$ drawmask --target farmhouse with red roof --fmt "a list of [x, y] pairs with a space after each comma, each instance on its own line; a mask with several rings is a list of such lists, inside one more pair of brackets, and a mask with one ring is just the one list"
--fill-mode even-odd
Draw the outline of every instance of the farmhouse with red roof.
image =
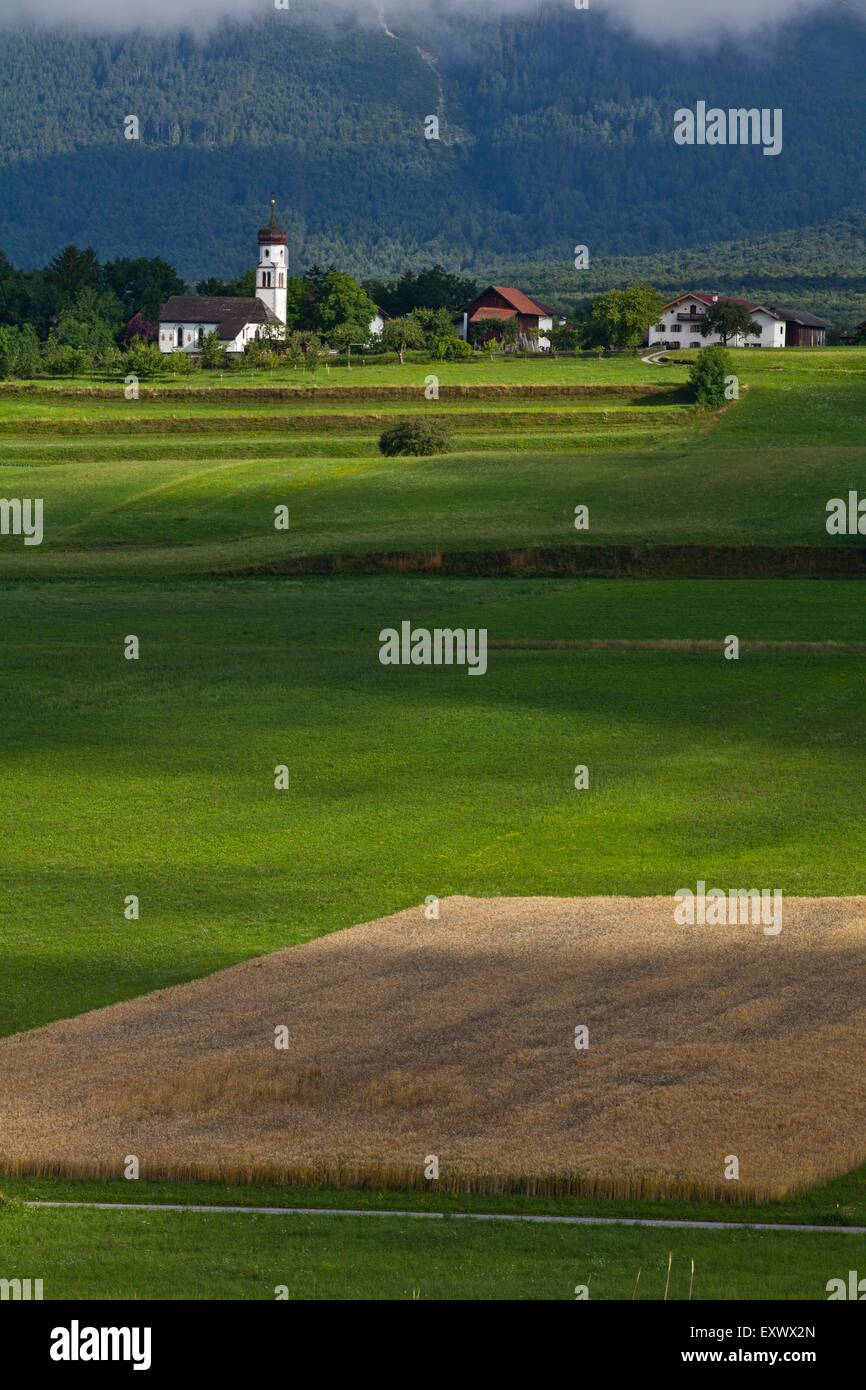
[[533, 299], [517, 288], [490, 285], [461, 310], [459, 330], [462, 338], [469, 339], [476, 332], [489, 326], [495, 329], [512, 322], [516, 324], [518, 340], [521, 346], [543, 351], [550, 347], [550, 340], [546, 336], [556, 323], [564, 322], [553, 308]]

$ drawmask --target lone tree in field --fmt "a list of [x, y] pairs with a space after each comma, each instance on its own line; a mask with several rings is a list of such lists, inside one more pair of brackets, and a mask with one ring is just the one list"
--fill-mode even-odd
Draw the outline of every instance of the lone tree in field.
[[404, 355], [407, 348], [420, 348], [425, 346], [425, 337], [422, 324], [412, 315], [389, 319], [384, 324], [381, 340], [384, 349], [398, 352], [401, 366], [405, 359]]
[[383, 432], [379, 441], [380, 452], [385, 456], [392, 457], [409, 455], [414, 456], [423, 456], [447, 452], [451, 445], [453, 436], [450, 424], [444, 420], [426, 419], [421, 418], [398, 421]]
[[715, 409], [724, 406], [728, 398], [726, 392], [728, 379], [733, 373], [733, 361], [727, 350], [718, 344], [701, 350], [689, 373], [689, 381], [696, 403]]
[[760, 337], [762, 330], [760, 324], [752, 319], [750, 312], [744, 305], [733, 302], [720, 300], [708, 307], [702, 319], [700, 330], [703, 338], [718, 333], [724, 346], [731, 338], [741, 336], [745, 338], [751, 336]]

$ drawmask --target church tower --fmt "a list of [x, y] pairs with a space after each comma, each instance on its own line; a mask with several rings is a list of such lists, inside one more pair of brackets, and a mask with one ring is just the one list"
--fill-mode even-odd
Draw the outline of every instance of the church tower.
[[282, 324], [286, 323], [287, 311], [287, 279], [288, 271], [287, 248], [287, 232], [276, 223], [276, 200], [272, 198], [272, 208], [269, 224], [258, 231], [259, 257], [256, 273], [256, 297], [264, 302]]

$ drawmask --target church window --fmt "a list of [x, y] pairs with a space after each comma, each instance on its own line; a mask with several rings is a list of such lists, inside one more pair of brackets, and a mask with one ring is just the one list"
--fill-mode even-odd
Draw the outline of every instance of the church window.
[[177, 345], [182, 348], [183, 345], [183, 329], [180, 325], [177, 330]]

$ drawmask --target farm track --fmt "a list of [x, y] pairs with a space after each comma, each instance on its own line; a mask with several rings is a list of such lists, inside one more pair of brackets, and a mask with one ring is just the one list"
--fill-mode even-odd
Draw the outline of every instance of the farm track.
[[261, 1206], [251, 1206], [199, 1203], [117, 1203], [89, 1201], [27, 1200], [22, 1205], [35, 1208], [67, 1208], [106, 1211], [175, 1211], [199, 1214], [233, 1214], [279, 1216], [331, 1216], [405, 1218], [433, 1220], [482, 1221], [580, 1226], [620, 1226], [717, 1231], [762, 1231], [822, 1234], [866, 1235], [866, 1226], [828, 1225], [786, 1223], [710, 1221], [704, 1220], [577, 1216], [550, 1214], [440, 1212], [394, 1209]]

